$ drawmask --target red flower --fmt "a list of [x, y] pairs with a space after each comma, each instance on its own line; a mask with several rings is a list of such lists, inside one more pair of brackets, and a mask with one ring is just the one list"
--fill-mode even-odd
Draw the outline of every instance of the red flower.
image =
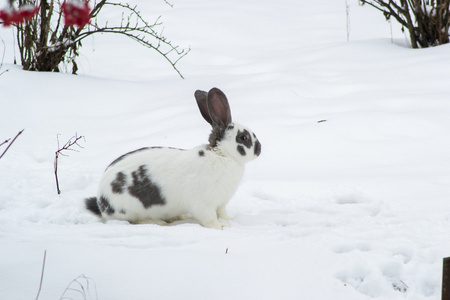
[[61, 5], [66, 26], [70, 26], [75, 25], [79, 27], [83, 27], [90, 23], [90, 14], [91, 10], [87, 1], [73, 0], [67, 0]]
[[27, 4], [20, 7], [19, 12], [20, 17], [24, 20], [29, 20], [33, 18], [39, 11], [39, 7], [28, 4]]
[[0, 19], [3, 23], [4, 26], [9, 26], [12, 24], [16, 24], [23, 23], [27, 20], [29, 20], [33, 18], [38, 12], [40, 7], [36, 7], [31, 5], [24, 5], [18, 9], [10, 8], [2, 10], [0, 10]]
[[0, 10], [0, 20], [2, 21], [4, 26], [10, 26], [12, 22], [12, 11], [8, 10], [4, 9], [6, 10]]

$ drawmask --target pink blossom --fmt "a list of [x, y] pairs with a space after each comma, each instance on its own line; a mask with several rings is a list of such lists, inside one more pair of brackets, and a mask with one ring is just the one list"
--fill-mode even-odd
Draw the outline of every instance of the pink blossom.
[[13, 24], [16, 24], [23, 23], [27, 20], [29, 20], [33, 18], [38, 12], [40, 8], [32, 5], [24, 5], [18, 9], [10, 8], [0, 10], [0, 21], [2, 21], [4, 26], [9, 26]]
[[70, 26], [75, 25], [79, 27], [83, 27], [90, 23], [90, 18], [91, 18], [90, 14], [91, 10], [87, 1], [73, 0], [67, 0], [61, 5], [66, 26]]

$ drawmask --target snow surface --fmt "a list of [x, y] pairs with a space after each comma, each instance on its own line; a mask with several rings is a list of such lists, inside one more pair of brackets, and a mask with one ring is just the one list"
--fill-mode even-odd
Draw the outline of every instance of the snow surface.
[[[133, 1], [149, 19], [162, 15], [166, 35], [176, 44], [193, 51], [178, 64], [186, 80], [182, 80], [158, 54], [120, 37], [99, 34], [84, 42], [79, 63], [80, 75], [26, 72], [13, 65], [13, 34], [11, 29], [0, 29], [0, 36], [7, 45], [0, 83], [0, 141], [12, 137], [22, 129], [26, 129], [0, 161], [0, 299], [36, 299], [45, 249], [47, 256], [40, 300], [59, 299], [70, 282], [83, 273], [86, 277], [72, 283], [71, 299], [369, 299], [441, 299], [442, 258], [450, 255], [450, 100], [449, 45], [413, 51], [397, 25], [386, 23], [382, 14], [367, 6], [359, 7], [356, 0], [348, 0], [350, 33], [348, 42], [346, 1], [251, 0], [175, 1], [172, 9], [159, 0]], [[84, 209], [83, 198], [95, 195], [104, 168], [121, 154], [141, 147], [157, 145], [190, 148], [206, 142], [210, 129], [198, 113], [193, 94], [196, 89], [207, 90], [216, 85], [228, 95], [235, 120], [252, 128], [262, 143], [262, 156], [248, 164], [243, 182], [228, 206], [232, 226], [221, 231], [203, 228], [191, 219], [168, 226], [130, 224], [116, 221], [104, 224]], [[61, 145], [76, 133], [85, 136], [80, 152], [67, 152], [68, 157], [60, 157], [59, 176], [62, 194], [57, 196], [53, 168], [58, 134]], [[105, 18], [114, 18], [113, 12], [107, 12]]]

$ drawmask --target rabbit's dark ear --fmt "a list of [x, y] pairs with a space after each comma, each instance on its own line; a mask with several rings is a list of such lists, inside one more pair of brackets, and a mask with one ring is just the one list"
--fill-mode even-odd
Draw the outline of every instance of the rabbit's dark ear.
[[217, 126], [222, 129], [225, 129], [232, 121], [231, 112], [229, 104], [227, 99], [224, 93], [220, 89], [216, 88], [212, 88], [209, 92], [207, 98], [207, 104], [210, 117], [212, 121], [212, 126]]
[[207, 101], [208, 93], [204, 91], [198, 90], [197, 90], [194, 95], [196, 99], [199, 109], [203, 117], [206, 121], [212, 125], [212, 121], [208, 110]]

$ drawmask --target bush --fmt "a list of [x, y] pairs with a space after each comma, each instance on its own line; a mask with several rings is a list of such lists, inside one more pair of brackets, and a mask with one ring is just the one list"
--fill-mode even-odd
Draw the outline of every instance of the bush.
[[410, 39], [412, 48], [422, 48], [449, 43], [449, 25], [450, 17], [449, 10], [450, 0], [360, 0], [360, 3], [369, 5], [377, 9], [382, 12], [388, 21], [392, 17], [402, 25], [402, 31], [405, 27], [409, 32]]
[[[158, 19], [152, 23], [147, 22], [135, 6], [103, 0], [91, 2], [84, 0], [66, 0], [62, 2], [58, 0], [9, 0], [9, 8], [0, 11], [0, 20], [3, 26], [15, 26], [17, 30], [17, 40], [23, 69], [27, 70], [59, 72], [61, 63], [71, 64], [73, 75], [78, 71], [76, 60], [82, 40], [91, 35], [98, 33], [112, 33], [124, 35], [144, 46], [156, 51], [166, 59], [180, 76], [183, 77], [176, 66], [177, 62], [191, 50], [186, 50], [174, 45], [156, 30], [162, 25]], [[121, 23], [117, 25], [99, 25], [97, 18], [102, 9], [107, 6], [113, 6], [123, 11]]]

